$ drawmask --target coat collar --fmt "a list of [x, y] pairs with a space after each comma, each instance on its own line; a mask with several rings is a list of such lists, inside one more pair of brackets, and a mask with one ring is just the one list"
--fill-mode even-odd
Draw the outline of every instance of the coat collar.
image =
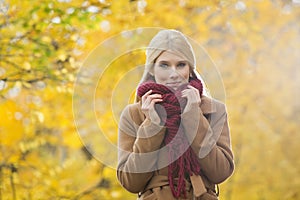
[[213, 100], [212, 98], [208, 97], [203, 95], [201, 98], [201, 100], [200, 107], [203, 113], [203, 114], [207, 114], [216, 112], [216, 105]]

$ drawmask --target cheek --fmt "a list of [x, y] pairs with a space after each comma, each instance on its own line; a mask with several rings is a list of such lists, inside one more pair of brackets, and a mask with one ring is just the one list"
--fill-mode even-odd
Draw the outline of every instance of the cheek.
[[181, 74], [182, 78], [187, 79], [189, 78], [190, 70], [189, 68], [186, 68], [180, 71], [180, 76]]
[[168, 79], [168, 70], [163, 70], [157, 67], [154, 67], [154, 76], [157, 83], [162, 83]]

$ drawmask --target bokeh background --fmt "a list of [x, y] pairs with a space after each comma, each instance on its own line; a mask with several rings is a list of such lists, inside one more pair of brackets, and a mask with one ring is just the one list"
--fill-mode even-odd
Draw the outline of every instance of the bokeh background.
[[[300, 132], [300, 93], [300, 48], [300, 0], [253, 0], [249, 1], [223, 0], [169, 0], [161, 1], [139, 0], [32, 0], [0, 0], [0, 200], [70, 199], [74, 200], [107, 199], [131, 200], [137, 197], [125, 191], [117, 181], [115, 169], [104, 164], [93, 156], [93, 152], [104, 150], [102, 146], [90, 147], [79, 137], [73, 113], [74, 85], [83, 62], [99, 44], [116, 35], [123, 35], [130, 42], [134, 43], [136, 39], [125, 31], [144, 27], [171, 28], [179, 30], [205, 48], [218, 70], [226, 95], [223, 100], [227, 106], [236, 166], [233, 176], [220, 185], [220, 199], [229, 200], [251, 199], [255, 200], [281, 199], [300, 199]], [[105, 79], [99, 80], [97, 91], [97, 115], [101, 129], [113, 144], [117, 143], [117, 117], [122, 107], [113, 112], [105, 103], [117, 94], [122, 100], [125, 96], [132, 100], [133, 94], [120, 91], [113, 93], [114, 87], [125, 73], [145, 61], [143, 50], [130, 52], [117, 58], [105, 72]], [[85, 125], [88, 131], [92, 125], [86, 120]], [[210, 85], [212, 96], [214, 86], [212, 81]], [[210, 72], [206, 71], [202, 76], [210, 76]], [[114, 101], [114, 105], [119, 106], [118, 101]]]

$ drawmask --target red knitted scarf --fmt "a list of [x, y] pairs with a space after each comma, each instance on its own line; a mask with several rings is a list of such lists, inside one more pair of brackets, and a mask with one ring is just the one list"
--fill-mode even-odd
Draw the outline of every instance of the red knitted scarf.
[[[200, 165], [197, 156], [190, 146], [190, 144], [185, 134], [189, 134], [190, 133], [185, 133], [181, 125], [180, 127], [181, 119], [181, 115], [186, 105], [186, 98], [181, 98], [181, 91], [187, 88], [188, 83], [181, 86], [175, 91], [161, 84], [158, 84], [154, 82], [145, 82], [138, 87], [137, 94], [140, 98], [149, 90], [153, 90], [152, 94], [161, 94], [163, 101], [159, 103], [155, 104], [155, 108], [162, 121], [165, 125], [167, 129], [163, 142], [163, 144], [167, 146], [167, 149], [170, 163], [168, 167], [168, 178], [171, 189], [174, 197], [178, 198], [182, 194], [186, 197], [185, 175], [199, 174], [200, 170]], [[189, 84], [199, 90], [200, 95], [202, 96], [203, 86], [200, 80], [194, 78], [189, 80]], [[175, 181], [175, 178], [178, 178], [176, 183]], [[162, 117], [166, 114], [166, 117]], [[175, 183], [177, 187], [175, 187]]]

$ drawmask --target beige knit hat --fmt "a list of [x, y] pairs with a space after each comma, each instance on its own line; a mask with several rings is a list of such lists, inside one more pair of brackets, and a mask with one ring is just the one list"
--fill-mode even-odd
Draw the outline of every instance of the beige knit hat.
[[169, 30], [164, 30], [160, 31], [153, 37], [148, 46], [146, 50], [146, 60], [144, 73], [140, 83], [142, 83], [152, 78], [153, 79], [151, 72], [153, 68], [155, 60], [156, 60], [161, 53], [167, 50], [170, 50], [175, 53], [179, 53], [179, 55], [183, 55], [187, 60], [189, 64], [192, 69], [191, 70], [195, 69], [195, 58], [192, 47], [191, 46], [186, 37], [180, 32], [176, 30], [168, 29]]
[[[196, 61], [193, 48], [186, 37], [180, 32], [176, 30], [172, 29], [166, 29], [160, 31], [153, 37], [148, 46], [146, 50], [146, 60], [144, 72], [142, 77], [140, 81], [140, 84], [148, 80], [152, 80], [155, 78], [151, 74], [154, 64], [156, 60], [163, 51], [170, 50], [175, 53], [179, 53], [179, 55], [183, 55], [188, 62], [191, 68], [191, 76], [200, 79], [204, 85], [205, 85], [200, 75], [196, 70]], [[204, 89], [207, 90], [206, 86]], [[205, 93], [208, 91], [204, 91]]]

